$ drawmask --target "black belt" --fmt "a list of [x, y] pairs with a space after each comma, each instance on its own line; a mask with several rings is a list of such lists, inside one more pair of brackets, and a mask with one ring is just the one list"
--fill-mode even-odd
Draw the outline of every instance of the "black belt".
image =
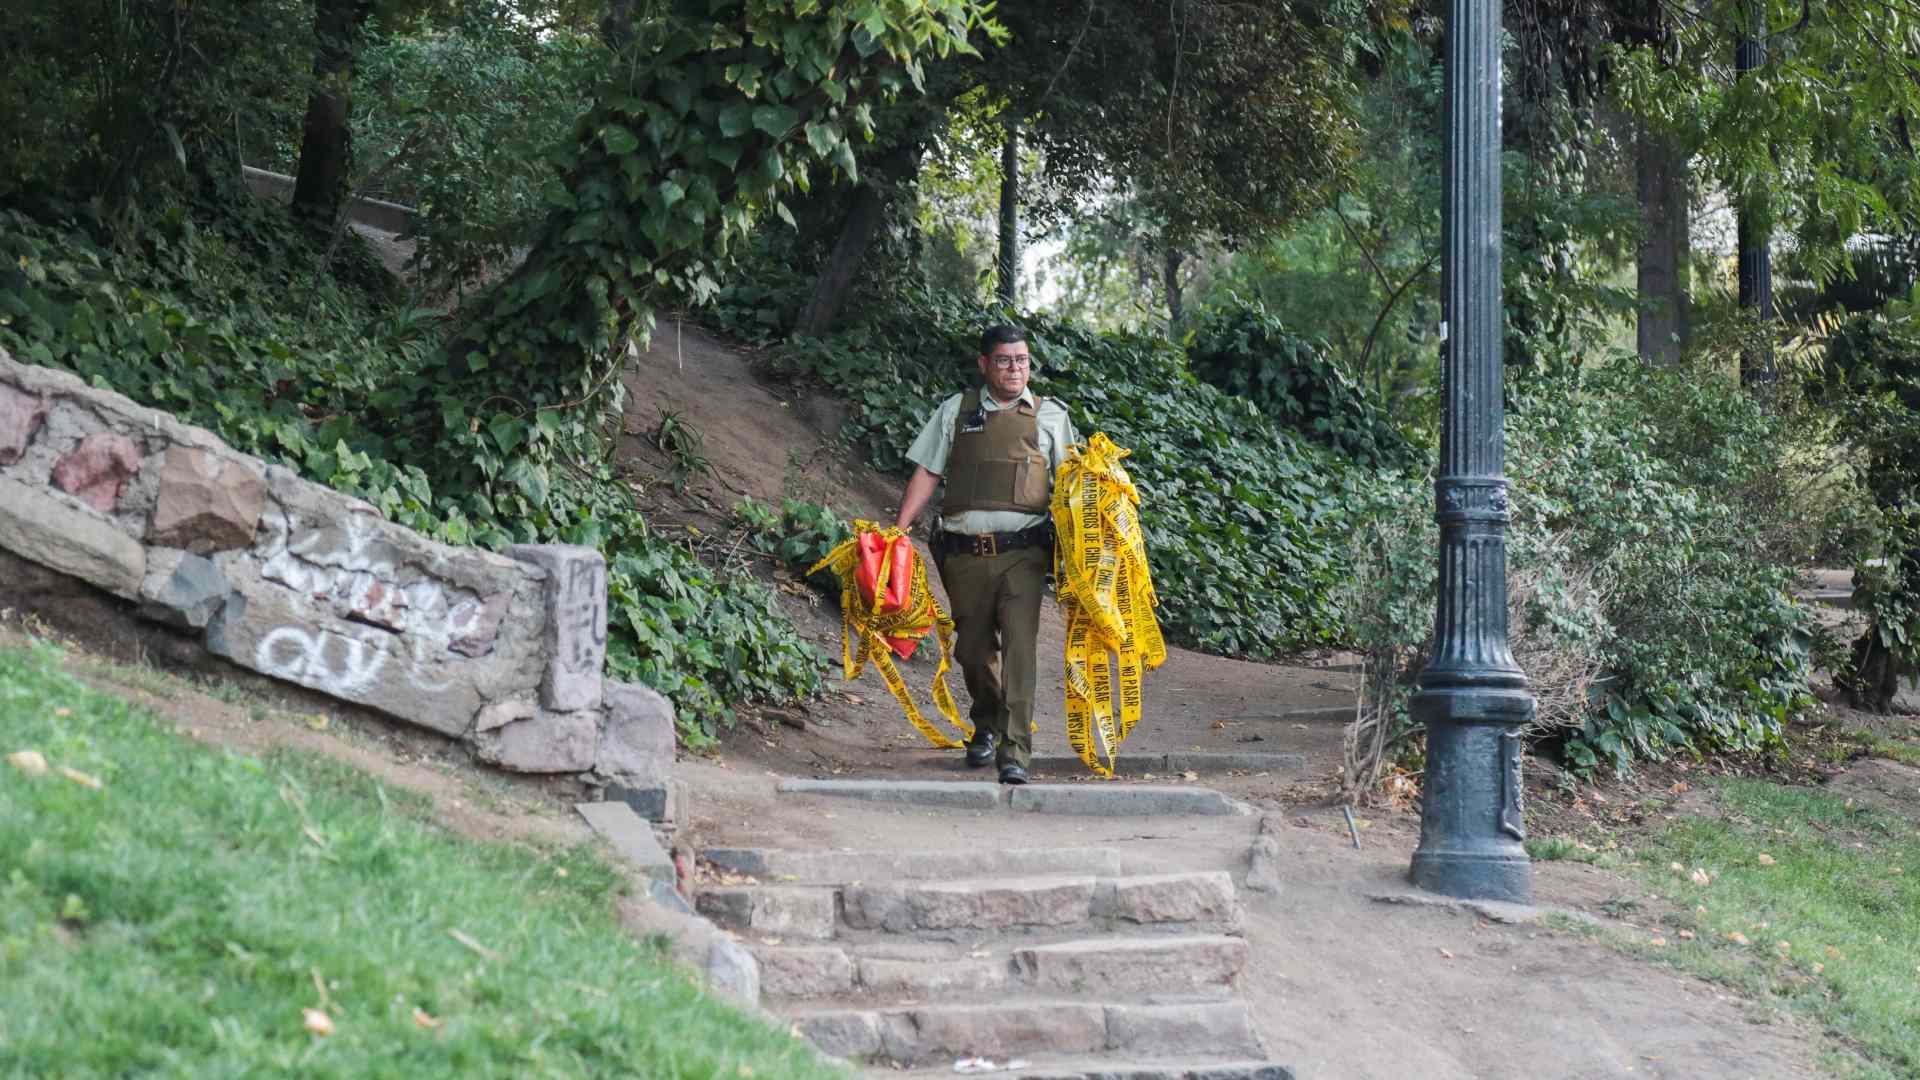
[[970, 534], [941, 531], [934, 535], [932, 546], [936, 557], [941, 558], [954, 554], [965, 554], [986, 557], [992, 557], [1004, 552], [1035, 546], [1051, 546], [1054, 536], [1052, 524], [1042, 524], [1023, 530], [1012, 532]]

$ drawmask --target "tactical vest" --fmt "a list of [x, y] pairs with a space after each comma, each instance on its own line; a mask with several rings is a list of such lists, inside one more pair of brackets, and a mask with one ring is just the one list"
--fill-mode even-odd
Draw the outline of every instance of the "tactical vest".
[[[982, 410], [980, 389], [968, 390], [961, 400], [948, 461], [942, 513], [948, 515], [971, 511], [1009, 511], [1043, 515], [1048, 512], [1051, 472], [1047, 457], [1039, 448], [1037, 406], [1024, 400], [1013, 406], [993, 411]], [[970, 424], [984, 412], [984, 423]]]

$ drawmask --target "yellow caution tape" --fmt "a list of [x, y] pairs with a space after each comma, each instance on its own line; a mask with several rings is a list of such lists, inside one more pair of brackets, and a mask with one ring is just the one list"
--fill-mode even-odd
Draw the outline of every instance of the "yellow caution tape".
[[[1119, 461], [1131, 454], [1098, 432], [1084, 445], [1071, 449], [1056, 478], [1050, 509], [1056, 530], [1055, 571], [1058, 598], [1067, 616], [1065, 655], [1065, 703], [1067, 736], [1074, 751], [1098, 775], [1111, 777], [1118, 748], [1139, 721], [1143, 710], [1143, 672], [1159, 667], [1166, 658], [1165, 644], [1153, 608], [1157, 606], [1139, 520], [1137, 490]], [[1120, 696], [1117, 710], [1112, 702], [1116, 684]]]
[[[893, 571], [893, 541], [905, 535], [898, 527], [882, 527], [871, 521], [855, 520], [855, 536], [832, 550], [809, 570], [810, 574], [827, 568], [842, 582], [843, 668], [847, 681], [858, 680], [870, 659], [910, 721], [936, 748], [958, 748], [974, 733], [971, 724], [961, 719], [946, 678], [952, 662], [954, 623], [939, 610], [927, 582], [924, 559], [912, 560], [909, 601], [903, 610], [886, 614], [880, 611]], [[934, 704], [941, 716], [961, 734], [956, 741], [933, 725], [919, 709], [894, 662], [887, 639], [925, 638], [930, 631], [936, 632], [941, 656], [931, 685]], [[885, 542], [870, 604], [863, 600], [856, 576], [860, 560], [858, 538], [862, 533], [878, 533]]]

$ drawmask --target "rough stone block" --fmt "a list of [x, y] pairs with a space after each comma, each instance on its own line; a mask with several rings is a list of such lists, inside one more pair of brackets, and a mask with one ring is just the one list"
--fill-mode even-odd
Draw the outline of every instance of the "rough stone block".
[[81, 579], [127, 599], [138, 598], [146, 567], [146, 552], [139, 543], [99, 517], [41, 489], [0, 476], [0, 546], [46, 567]]
[[672, 824], [677, 827], [682, 821], [681, 795], [678, 787], [672, 780], [661, 780], [629, 784], [617, 782], [611, 783], [605, 788], [606, 799], [624, 802], [643, 818], [650, 821]]
[[507, 548], [506, 555], [539, 567], [546, 572], [546, 644], [548, 664], [541, 689], [543, 705], [555, 710], [597, 708], [601, 703], [607, 628], [607, 576], [605, 559], [596, 549], [575, 545], [517, 545]]
[[798, 998], [825, 996], [849, 993], [855, 984], [855, 967], [851, 958], [840, 948], [828, 946], [762, 946], [754, 950], [760, 967], [762, 992], [769, 995]]
[[1219, 992], [1233, 985], [1244, 969], [1249, 949], [1244, 939], [1219, 935], [1204, 935], [1142, 940], [1102, 939], [1020, 947], [1011, 956], [1023, 982], [1040, 989], [1070, 991], [1097, 989], [1103, 992]]
[[169, 446], [162, 462], [157, 499], [147, 533], [148, 543], [188, 550], [201, 555], [251, 546], [261, 516], [268, 488], [257, 465], [196, 447]]
[[780, 782], [777, 789], [781, 794], [832, 796], [887, 803], [900, 803], [972, 809], [993, 809], [1000, 805], [1001, 787], [993, 783], [953, 781], [827, 780], [790, 779]]
[[512, 722], [532, 719], [539, 714], [539, 706], [533, 702], [511, 700], [490, 703], [482, 707], [476, 715], [473, 727], [473, 734], [478, 735], [496, 730]]
[[1246, 888], [1251, 891], [1274, 893], [1281, 891], [1281, 880], [1279, 871], [1280, 851], [1277, 839], [1267, 831], [1266, 824], [1267, 819], [1263, 819], [1261, 834], [1257, 836], [1250, 847], [1248, 868], [1245, 880]]
[[709, 988], [729, 996], [747, 1007], [757, 1007], [760, 999], [759, 965], [751, 953], [742, 945], [723, 934], [715, 934], [709, 947], [706, 975]]
[[650, 881], [674, 882], [677, 876], [672, 858], [659, 842], [652, 829], [624, 804], [616, 802], [578, 803], [575, 808], [597, 833], [604, 837], [621, 857]]
[[[262, 578], [228, 573], [235, 590], [207, 627], [208, 650], [258, 672], [376, 708], [451, 736], [465, 736], [482, 702], [481, 686], [433, 659], [431, 640], [334, 620], [326, 610], [316, 610], [307, 598]], [[584, 751], [590, 762], [591, 740]]]
[[1235, 923], [1239, 917], [1231, 876], [1225, 870], [1118, 878], [1103, 882], [1094, 907], [1095, 914], [1131, 923], [1184, 923], [1188, 922]]
[[603, 776], [630, 786], [643, 787], [658, 784], [670, 773], [677, 744], [674, 707], [670, 701], [650, 688], [639, 685], [608, 681], [603, 684], [605, 724], [595, 761], [595, 771]]
[[745, 931], [751, 927], [755, 892], [749, 887], [701, 888], [695, 898], [695, 910], [718, 925], [735, 931]]
[[885, 1014], [881, 1031], [886, 1059], [912, 1067], [936, 1061], [947, 1063], [965, 1055], [1001, 1059], [1016, 1055], [1084, 1053], [1101, 1049], [1108, 1040], [1106, 1012], [1100, 1005], [1074, 1003], [1020, 1004], [1001, 1005], [952, 1005], [904, 1010]]
[[853, 927], [899, 932], [917, 930], [996, 929], [1018, 926], [1065, 926], [1088, 920], [1096, 880], [1089, 877], [1039, 877], [964, 882], [883, 882], [848, 886], [842, 891], [848, 924]]
[[144, 617], [181, 628], [202, 629], [219, 612], [232, 588], [225, 576], [212, 562], [200, 556], [176, 549], [150, 548], [147, 553], [147, 564], [139, 595], [141, 602], [139, 613]]
[[1007, 961], [991, 957], [955, 959], [949, 958], [917, 960], [863, 956], [858, 959], [859, 981], [864, 990], [881, 994], [930, 997], [938, 995], [959, 994], [1002, 989], [1010, 980]]
[[474, 749], [479, 760], [513, 771], [532, 773], [584, 772], [591, 767], [599, 736], [600, 714], [596, 711], [550, 712], [543, 710], [531, 719], [515, 721], [489, 732], [474, 736]]
[[113, 511], [125, 483], [140, 472], [141, 458], [139, 449], [132, 439], [116, 432], [97, 432], [84, 438], [54, 465], [51, 475], [53, 485], [103, 514]]
[[1105, 1010], [1107, 1025], [1107, 1050], [1145, 1054], [1163, 1058], [1190, 1055], [1258, 1057], [1263, 1051], [1244, 1002], [1230, 1002], [1171, 1005], [1108, 1006]]
[[[0, 466], [12, 465], [21, 459], [47, 416], [50, 404], [44, 396], [25, 392], [7, 383], [0, 383]], [[0, 361], [11, 360], [5, 349], [0, 349]]]
[[832, 1057], [858, 1060], [872, 1058], [882, 1051], [882, 1038], [879, 1014], [861, 1010], [817, 1013], [795, 1017], [794, 1028], [824, 1054]]
[[1146, 785], [1071, 785], [1031, 784], [1012, 788], [1008, 804], [1012, 810], [1039, 813], [1127, 816], [1206, 815], [1230, 815], [1240, 812], [1233, 801], [1222, 793], [1207, 788]]
[[751, 927], [756, 934], [786, 938], [829, 939], [835, 935], [837, 921], [834, 889], [825, 888], [788, 887], [760, 887], [755, 890]]

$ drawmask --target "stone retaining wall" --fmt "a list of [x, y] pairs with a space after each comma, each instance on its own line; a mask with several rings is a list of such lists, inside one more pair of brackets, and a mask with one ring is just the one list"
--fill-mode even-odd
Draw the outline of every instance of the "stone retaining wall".
[[199, 636], [208, 651], [243, 667], [369, 707], [464, 741], [482, 761], [523, 772], [589, 772], [655, 818], [664, 816], [674, 737], [672, 705], [648, 688], [602, 681], [607, 619], [605, 562], [594, 549], [559, 545], [517, 546], [502, 554], [439, 544], [386, 520], [375, 507], [230, 449], [214, 435], [57, 370], [20, 364], [0, 349], [0, 548], [122, 597], [142, 616]]

